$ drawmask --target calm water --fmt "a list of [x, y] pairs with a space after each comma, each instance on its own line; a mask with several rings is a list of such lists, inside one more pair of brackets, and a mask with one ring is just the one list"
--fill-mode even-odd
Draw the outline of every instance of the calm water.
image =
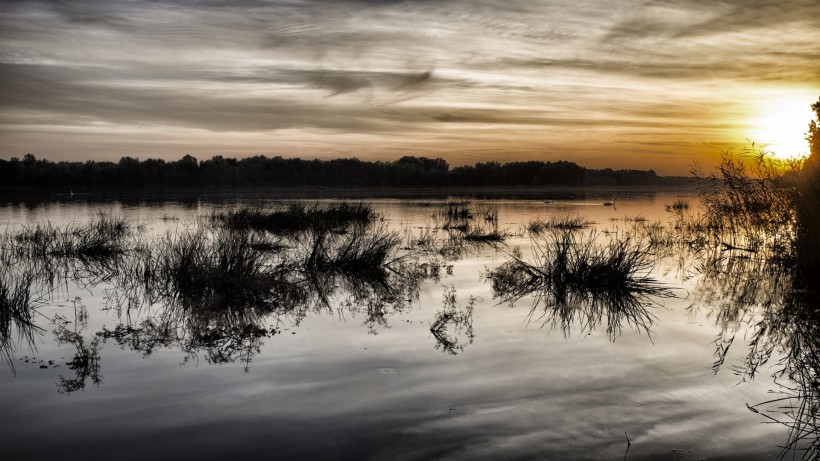
[[[37, 304], [33, 348], [14, 334], [11, 362], [0, 375], [2, 459], [625, 459], [773, 459], [789, 432], [746, 408], [769, 399], [781, 387], [771, 378], [778, 358], [774, 357], [751, 381], [731, 368], [743, 364], [751, 326], [739, 315], [729, 319], [720, 296], [693, 264], [681, 264], [677, 254], [658, 260], [650, 274], [675, 295], [643, 300], [652, 322], [645, 328], [622, 321], [620, 330], [607, 331], [607, 314], [602, 323], [581, 320], [553, 324], [528, 296], [511, 305], [495, 296], [485, 275], [510, 259], [517, 246], [525, 260], [533, 250], [526, 224], [535, 219], [571, 215], [591, 221], [601, 241], [629, 230], [639, 221], [672, 220], [664, 206], [680, 198], [696, 203], [692, 192], [618, 192], [615, 207], [601, 205], [615, 195], [599, 192], [523, 198], [469, 199], [472, 209], [497, 209], [499, 228], [508, 238], [499, 245], [471, 245], [451, 253], [419, 252], [407, 259], [429, 271], [385, 304], [353, 294], [341, 283], [326, 301], [296, 315], [261, 315], [253, 320], [256, 330], [197, 336], [182, 323], [173, 325], [173, 334], [157, 334], [169, 314], [161, 302], [129, 307], [112, 281], [93, 277], [58, 283]], [[60, 200], [0, 205], [0, 225], [15, 233], [22, 224], [49, 221], [56, 226], [86, 223], [100, 210], [126, 216], [141, 227], [140, 238], [148, 240], [197, 226], [200, 218], [223, 208], [267, 203], [263, 196], [135, 200], [99, 200], [92, 196], [77, 195]], [[433, 215], [445, 199], [374, 199], [364, 199], [379, 215], [377, 224], [402, 235], [401, 253], [425, 231], [443, 235]], [[83, 370], [69, 364], [81, 348], [96, 350], [98, 369]], [[721, 367], [715, 372], [716, 351], [727, 334], [736, 338]], [[459, 315], [438, 334], [430, 330], [443, 311]]]

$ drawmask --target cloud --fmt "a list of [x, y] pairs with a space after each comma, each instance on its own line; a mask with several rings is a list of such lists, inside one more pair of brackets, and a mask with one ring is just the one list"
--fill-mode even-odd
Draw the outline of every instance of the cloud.
[[[134, 124], [179, 127], [216, 133], [302, 131], [305, 143], [332, 150], [355, 133], [362, 149], [388, 151], [396, 145], [441, 140], [443, 151], [470, 144], [472, 152], [534, 152], [541, 146], [572, 152], [593, 152], [609, 135], [616, 144], [626, 132], [633, 140], [640, 131], [661, 155], [678, 155], [662, 132], [674, 132], [679, 125], [698, 127], [715, 125], [717, 117], [732, 115], [727, 125], [736, 124], [755, 88], [795, 86], [820, 89], [820, 31], [816, 26], [820, 5], [814, 0], [798, 0], [787, 5], [767, 0], [749, 4], [740, 0], [627, 0], [606, 2], [455, 0], [444, 2], [412, 0], [240, 0], [236, 2], [209, 0], [127, 2], [123, 0], [44, 1], [6, 2], [0, 14], [0, 123], [42, 129], [41, 144], [57, 126], [112, 127], [127, 132]], [[112, 139], [103, 149], [111, 153], [125, 148]], [[71, 149], [55, 137], [54, 148]], [[728, 140], [712, 133], [717, 144]], [[581, 142], [574, 130], [585, 132]]]

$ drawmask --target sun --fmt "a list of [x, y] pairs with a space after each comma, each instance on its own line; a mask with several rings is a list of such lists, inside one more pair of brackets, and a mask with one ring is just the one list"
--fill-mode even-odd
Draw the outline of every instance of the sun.
[[783, 159], [804, 157], [808, 155], [809, 147], [805, 134], [808, 129], [809, 121], [813, 119], [813, 113], [810, 107], [816, 96], [798, 95], [785, 95], [766, 100], [759, 108], [759, 115], [751, 123], [751, 131], [749, 138], [766, 151], [771, 152], [775, 157]]

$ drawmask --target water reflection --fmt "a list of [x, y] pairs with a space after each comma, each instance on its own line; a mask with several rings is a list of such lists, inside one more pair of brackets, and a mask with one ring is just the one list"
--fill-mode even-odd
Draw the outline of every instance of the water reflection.
[[817, 274], [806, 272], [785, 254], [768, 251], [749, 252], [740, 250], [719, 249], [705, 256], [702, 268], [705, 276], [700, 282], [695, 306], [706, 305], [713, 309], [716, 324], [720, 326], [720, 333], [715, 342], [715, 361], [713, 369], [716, 374], [725, 365], [733, 344], [745, 349], [738, 363], [729, 363], [731, 370], [743, 380], [752, 380], [766, 369], [780, 386], [775, 398], [748, 406], [751, 410], [771, 421], [786, 425], [790, 431], [781, 457], [791, 452], [805, 459], [815, 459], [820, 453], [820, 426], [818, 420], [820, 405], [820, 301], [815, 287]]
[[613, 341], [621, 334], [624, 323], [648, 334], [654, 318], [647, 307], [653, 305], [655, 299], [674, 296], [671, 291], [651, 278], [651, 255], [645, 243], [633, 240], [633, 236], [615, 237], [607, 243], [599, 243], [597, 233], [579, 233], [577, 228], [553, 227], [545, 229], [534, 238], [532, 259], [525, 259], [520, 252], [512, 252], [509, 260], [498, 267], [487, 272], [486, 277], [492, 283], [493, 296], [511, 305], [524, 298], [533, 297], [529, 318], [538, 320], [545, 326], [559, 329], [568, 337], [574, 324], [579, 326], [582, 332], [592, 332], [602, 324]]
[[[36, 321], [53, 323], [54, 340], [70, 352], [57, 383], [60, 393], [83, 391], [102, 384], [104, 370], [109, 388], [119, 378], [105, 360], [117, 354], [150, 357], [168, 349], [182, 355], [182, 361], [227, 365], [265, 377], [272, 364], [259, 354], [286, 351], [283, 339], [283, 325], [313, 328], [312, 346], [326, 354], [313, 371], [323, 378], [290, 375], [295, 389], [314, 379], [363, 382], [362, 389], [383, 384], [369, 381], [375, 347], [351, 360], [340, 360], [324, 342], [330, 335], [316, 333], [318, 324], [329, 328], [334, 319], [355, 319], [356, 340], [350, 350], [365, 350], [359, 343], [396, 344], [390, 352], [377, 357], [400, 372], [384, 379], [402, 378], [407, 386], [430, 381], [429, 375], [404, 373], [402, 360], [426, 365], [432, 360], [447, 364], [435, 372], [448, 380], [451, 369], [464, 368], [464, 377], [493, 383], [492, 379], [475, 371], [475, 359], [485, 359], [494, 348], [507, 355], [493, 363], [500, 364], [519, 351], [556, 339], [516, 329], [516, 338], [497, 338], [511, 328], [479, 329], [503, 316], [482, 308], [474, 290], [478, 268], [489, 265], [484, 278], [499, 302], [533, 302], [530, 310], [504, 318], [518, 328], [522, 317], [569, 335], [603, 330], [613, 342], [627, 330], [656, 335], [669, 312], [654, 309], [671, 291], [653, 278], [661, 261], [689, 259], [685, 277], [699, 281], [690, 298], [692, 311], [712, 312], [723, 333], [716, 347], [716, 371], [726, 365], [748, 380], [763, 373], [768, 360], [777, 365], [783, 400], [765, 402], [750, 408], [788, 425], [799, 444], [816, 446], [817, 384], [817, 298], [801, 290], [789, 262], [748, 250], [741, 241], [714, 238], [721, 229], [689, 219], [694, 210], [670, 208], [670, 221], [604, 216], [598, 199], [592, 216], [567, 214], [574, 219], [540, 217], [528, 207], [499, 226], [496, 210], [468, 204], [470, 218], [432, 219], [447, 202], [417, 208], [408, 220], [385, 218], [385, 229], [376, 223], [308, 229], [285, 234], [228, 229], [206, 217], [193, 223], [164, 210], [156, 210], [155, 229], [144, 230], [135, 225], [121, 240], [121, 249], [104, 257], [83, 257], [75, 250], [39, 257], [31, 249], [16, 253], [36, 239], [4, 239], [2, 271], [14, 267], [5, 277], [6, 293], [27, 292], [30, 317], [10, 315], [15, 310], [4, 310], [0, 332], [6, 359], [35, 344]], [[69, 323], [37, 314], [37, 299], [56, 299], [55, 290], [74, 296], [79, 286], [90, 291], [91, 302], [106, 308], [108, 326], [84, 324], [82, 303], [74, 303], [75, 318]], [[624, 335], [618, 345], [596, 350], [585, 340], [583, 353], [604, 357], [616, 349], [625, 361], [636, 361], [627, 345], [649, 341]], [[531, 400], [554, 388], [554, 383], [528, 378]], [[466, 238], [472, 228], [482, 235], [504, 234], [504, 242]], [[743, 339], [750, 357], [736, 364], [727, 351], [737, 352]], [[423, 327], [413, 332], [395, 326], [398, 315]], [[647, 437], [636, 435], [629, 457], [638, 455]], [[409, 347], [402, 340], [423, 345], [414, 358], [406, 358]], [[380, 398], [406, 404], [386, 387]], [[432, 298], [433, 311], [410, 309]], [[692, 361], [699, 367], [710, 362], [708, 351]], [[668, 388], [644, 389], [640, 399], [652, 392], [665, 396]], [[603, 367], [590, 374], [617, 373], [620, 369]], [[444, 280], [444, 295], [430, 294]], [[747, 325], [754, 325], [754, 336], [743, 336]], [[546, 359], [534, 373], [553, 367]], [[509, 371], [511, 388], [521, 378]], [[523, 247], [519, 252], [504, 245], [505, 241]], [[622, 450], [622, 434], [618, 434], [618, 456]], [[599, 413], [594, 403], [584, 411]], [[534, 240], [524, 239], [528, 226]], [[500, 341], [510, 342], [508, 348], [498, 348]], [[441, 402], [446, 413], [453, 404]], [[59, 239], [76, 240], [58, 232]], [[499, 422], [509, 416], [499, 411]], [[134, 352], [129, 355], [106, 347]], [[24, 231], [17, 226], [11, 237]], [[28, 327], [28, 336], [17, 333]]]
[[449, 355], [456, 355], [464, 350], [468, 345], [473, 343], [475, 336], [473, 330], [473, 310], [478, 298], [471, 296], [465, 305], [459, 305], [455, 288], [451, 286], [444, 288], [442, 308], [436, 314], [434, 322], [430, 325], [430, 331], [436, 340], [435, 348]]
[[21, 345], [26, 345], [32, 351], [35, 346], [35, 336], [43, 331], [39, 326], [35, 325], [33, 317], [36, 312], [37, 305], [42, 302], [33, 294], [31, 289], [34, 277], [30, 272], [17, 272], [5, 264], [0, 263], [0, 353], [14, 374], [14, 357]]
[[[782, 177], [763, 174], [758, 178], [747, 177], [741, 167], [730, 158], [723, 163], [724, 181], [714, 180], [701, 197], [705, 207], [705, 216], [690, 221], [704, 244], [691, 249], [694, 263], [701, 276], [691, 310], [707, 307], [712, 313], [720, 331], [715, 343], [714, 373], [727, 366], [743, 381], [750, 381], [764, 373], [770, 373], [779, 386], [774, 398], [747, 406], [770, 422], [781, 424], [788, 428], [788, 438], [779, 457], [792, 456], [816, 460], [820, 455], [820, 427], [818, 423], [820, 404], [820, 301], [816, 287], [818, 254], [807, 252], [806, 237], [816, 243], [817, 235], [809, 236], [799, 230], [808, 224], [792, 205], [792, 191], [784, 185]], [[729, 352], [742, 347], [741, 360], [731, 360]]]
[[[56, 228], [49, 223], [29, 225], [3, 234], [0, 334], [4, 356], [12, 366], [12, 356], [23, 342], [33, 348], [33, 334], [40, 329], [32, 322], [33, 298], [50, 298], [68, 282], [87, 290], [104, 289], [106, 309], [117, 314], [120, 323], [112, 329], [104, 327], [88, 341], [83, 335], [88, 317], [80, 300], [75, 300], [75, 321], [56, 317], [51, 319], [57, 344], [74, 346], [74, 357], [65, 365], [76, 374], [75, 378], [60, 377], [60, 392], [72, 392], [83, 389], [88, 381], [100, 385], [100, 342], [110, 341], [148, 356], [158, 348], [176, 347], [186, 354], [185, 362], [204, 354], [206, 362], [216, 364], [243, 362], [247, 371], [266, 338], [278, 333], [277, 325], [285, 319], [296, 326], [311, 313], [334, 312], [361, 315], [370, 334], [389, 327], [388, 318], [406, 309], [419, 295], [419, 286], [425, 279], [441, 279], [441, 264], [421, 261], [411, 252], [398, 253], [399, 235], [381, 227], [357, 222], [342, 228], [314, 225], [316, 229], [274, 234], [245, 229], [236, 230], [208, 220], [157, 236], [145, 236], [123, 219], [101, 214], [88, 224]], [[26, 268], [23, 274], [6, 269], [13, 266]]]

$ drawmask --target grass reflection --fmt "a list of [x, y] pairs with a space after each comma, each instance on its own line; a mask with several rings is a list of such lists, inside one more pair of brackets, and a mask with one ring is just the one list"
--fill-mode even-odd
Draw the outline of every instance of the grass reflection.
[[582, 331], [594, 331], [599, 325], [606, 324], [606, 330], [612, 340], [621, 334], [624, 323], [647, 333], [654, 319], [647, 308], [654, 298], [672, 296], [672, 292], [649, 276], [652, 263], [646, 242], [636, 241], [632, 235], [612, 239], [607, 243], [600, 243], [596, 233], [580, 233], [571, 229], [551, 228], [540, 236], [532, 238], [533, 254], [531, 260], [524, 259], [519, 252], [513, 252], [509, 260], [497, 268], [487, 272], [486, 277], [491, 283], [494, 296], [503, 302], [514, 303], [526, 297], [533, 297], [530, 319], [537, 318], [546, 326], [559, 329], [569, 336], [572, 325], [580, 325]]
[[697, 305], [711, 306], [721, 330], [716, 345], [714, 372], [725, 366], [730, 348], [742, 338], [745, 351], [741, 362], [731, 364], [732, 371], [744, 380], [750, 380], [762, 372], [770, 372], [780, 387], [775, 398], [749, 406], [751, 410], [765, 417], [768, 421], [786, 426], [789, 432], [780, 459], [790, 455], [804, 459], [816, 459], [820, 454], [820, 426], [817, 419], [820, 406], [820, 305], [816, 286], [820, 257], [817, 242], [818, 221], [816, 209], [820, 197], [815, 165], [795, 163], [780, 166], [764, 152], [750, 152], [751, 161], [749, 165], [727, 153], [718, 175], [712, 176], [709, 185], [701, 195], [709, 234], [703, 239], [708, 242], [696, 251], [699, 271], [703, 276], [699, 283]]

